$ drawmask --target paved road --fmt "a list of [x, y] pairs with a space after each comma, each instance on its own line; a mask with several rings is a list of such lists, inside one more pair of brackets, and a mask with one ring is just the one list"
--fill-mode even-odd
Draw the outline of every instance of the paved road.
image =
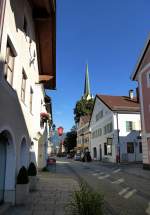
[[58, 159], [57, 163], [56, 172], [54, 168], [50, 173], [40, 173], [39, 177], [39, 181], [38, 188], [37, 192], [31, 193], [30, 194], [28, 199], [24, 206], [18, 207], [11, 207], [4, 215], [64, 215], [64, 207], [69, 200], [71, 192], [73, 191], [75, 187], [79, 187], [78, 186], [77, 180], [83, 179], [92, 187], [104, 195], [105, 215], [150, 215], [150, 171], [144, 171], [140, 165], [123, 165], [103, 164], [98, 162], [84, 163], [67, 159]]
[[119, 165], [119, 166], [111, 164], [105, 164], [98, 162], [84, 163], [75, 161], [71, 161], [68, 165], [70, 169], [74, 172], [80, 177], [87, 181], [89, 185], [103, 194], [105, 199], [105, 204], [110, 214], [115, 215], [150, 215], [150, 171], [142, 170], [142, 165]]

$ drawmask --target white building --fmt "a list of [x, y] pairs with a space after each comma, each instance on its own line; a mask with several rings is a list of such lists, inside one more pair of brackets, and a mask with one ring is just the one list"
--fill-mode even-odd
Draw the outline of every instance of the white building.
[[0, 0], [0, 202], [8, 202], [15, 203], [15, 187], [17, 174], [21, 166], [28, 167], [29, 162], [34, 161], [41, 169], [45, 164], [45, 147], [47, 143], [47, 137], [49, 122], [47, 119], [42, 126], [40, 113], [48, 113], [48, 103], [45, 99], [45, 89], [55, 89], [55, 1], [49, 0], [44, 1], [38, 0], [37, 1], [31, 0], [14, 0]]
[[133, 93], [134, 92], [130, 91], [130, 97], [124, 96], [96, 95], [95, 100], [93, 111], [90, 123], [91, 133], [91, 154], [93, 159], [97, 160], [101, 160], [113, 162], [123, 162], [142, 161], [142, 149], [140, 133], [141, 128], [140, 125], [140, 121], [139, 104], [135, 98], [133, 98]]

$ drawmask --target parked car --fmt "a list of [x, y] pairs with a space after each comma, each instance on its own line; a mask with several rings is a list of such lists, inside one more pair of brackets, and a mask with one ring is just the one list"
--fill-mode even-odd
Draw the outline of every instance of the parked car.
[[81, 154], [75, 154], [74, 156], [74, 160], [79, 161], [81, 161]]
[[47, 161], [47, 165], [56, 164], [56, 159], [52, 157], [48, 157]]

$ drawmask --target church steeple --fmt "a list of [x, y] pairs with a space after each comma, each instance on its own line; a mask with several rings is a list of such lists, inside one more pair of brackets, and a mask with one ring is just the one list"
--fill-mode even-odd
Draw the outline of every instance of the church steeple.
[[91, 99], [92, 97], [91, 98], [90, 88], [89, 75], [88, 68], [88, 64], [86, 64], [86, 68], [85, 81], [84, 90], [84, 94], [83, 98], [87, 100]]

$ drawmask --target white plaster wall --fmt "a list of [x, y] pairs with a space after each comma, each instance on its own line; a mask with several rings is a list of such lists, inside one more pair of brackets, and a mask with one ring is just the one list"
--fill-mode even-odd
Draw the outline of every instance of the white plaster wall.
[[[114, 129], [117, 130], [117, 114], [118, 116], [118, 123], [119, 131], [120, 149], [120, 153], [125, 155], [121, 155], [127, 157], [128, 161], [142, 161], [142, 153], [139, 153], [139, 141], [141, 141], [136, 138], [140, 135], [139, 132], [141, 130], [140, 113], [132, 113], [128, 114], [122, 113], [117, 113], [115, 114], [114, 115]], [[134, 122], [135, 130], [131, 131], [132, 132], [127, 132], [126, 129], [126, 121], [130, 121]], [[127, 142], [134, 142], [134, 153], [127, 153]], [[118, 142], [117, 138], [116, 138], [116, 142]], [[117, 137], [117, 131], [116, 133], [116, 137]]]
[[[94, 109], [93, 108], [93, 113], [91, 119], [90, 125], [91, 131], [91, 135], [96, 129], [102, 128], [102, 136], [96, 137], [97, 138], [92, 138], [92, 134], [91, 137], [91, 149], [90, 149], [92, 157], [93, 159], [93, 148], [96, 147], [97, 149], [97, 160], [101, 159], [100, 158], [100, 146], [101, 144], [102, 154], [103, 159], [105, 158], [112, 162], [114, 162], [115, 158], [115, 145], [113, 140], [112, 151], [112, 156], [108, 155], [104, 155], [104, 143], [107, 142], [107, 138], [113, 138], [113, 132], [112, 132], [108, 134], [104, 135], [103, 130], [104, 126], [111, 122], [113, 123], [113, 115], [112, 111], [105, 106], [97, 97], [96, 99]], [[96, 120], [96, 116], [102, 109], [103, 111], [103, 117], [97, 121]]]
[[[20, 167], [20, 150], [22, 138], [25, 136], [28, 150], [30, 146], [32, 140], [34, 143], [34, 147], [32, 147], [32, 155], [30, 154], [30, 160], [32, 156], [35, 156], [36, 162], [38, 159], [38, 141], [34, 140], [36, 136], [39, 131], [43, 136], [43, 131], [40, 127], [40, 111], [45, 112], [45, 106], [40, 104], [44, 99], [44, 92], [42, 86], [37, 84], [39, 76], [38, 66], [37, 61], [37, 53], [35, 40], [34, 25], [32, 18], [31, 8], [28, 1], [24, 1], [16, 0], [15, 1], [7, 0], [6, 3], [6, 10], [4, 20], [4, 25], [2, 39], [2, 44], [0, 56], [0, 98], [1, 103], [0, 108], [0, 131], [9, 129], [12, 136], [14, 137], [13, 140], [15, 158], [14, 165], [16, 169], [16, 176], [18, 172]], [[3, 71], [4, 69], [2, 64], [5, 60], [7, 40], [9, 36], [12, 46], [16, 53], [14, 68], [13, 81], [12, 87], [9, 85], [5, 79], [4, 81]], [[26, 87], [26, 91], [25, 104], [21, 100], [21, 89], [22, 71], [23, 67], [27, 77]], [[30, 36], [26, 36], [22, 30], [23, 26], [24, 15], [25, 13], [29, 28], [29, 35]], [[30, 86], [33, 90], [33, 110], [30, 114], [29, 100], [30, 102]], [[35, 59], [34, 64], [30, 65], [30, 61], [33, 56], [34, 51], [36, 55]], [[8, 194], [11, 185], [11, 179], [6, 188]], [[13, 198], [11, 195], [6, 198], [13, 202]], [[29, 153], [26, 158], [29, 164]], [[11, 186], [11, 190], [15, 189], [15, 185]], [[7, 177], [11, 178], [9, 174], [12, 175], [10, 171]], [[29, 38], [30, 37], [32, 42], [31, 43]]]
[[[121, 151], [120, 150], [121, 154], [127, 154], [127, 157], [128, 157], [128, 161], [137, 161], [141, 161], [142, 159], [142, 155], [139, 151], [139, 141], [137, 138], [139, 135], [139, 130], [141, 130], [140, 118], [140, 114], [134, 113], [114, 113], [109, 109], [97, 98], [96, 99], [95, 104], [92, 115], [90, 125], [92, 134], [96, 129], [102, 128], [102, 135], [95, 138], [91, 138], [91, 149], [90, 149], [92, 157], [93, 159], [93, 148], [96, 147], [97, 149], [97, 160], [101, 159], [100, 158], [100, 146], [101, 144], [102, 154], [102, 159], [104, 159], [108, 160], [112, 162], [116, 162], [117, 149], [118, 145], [118, 141], [117, 122], [117, 114], [118, 116], [119, 136], [121, 137], [119, 138], [120, 142], [119, 143]], [[107, 142], [107, 138], [111, 138], [113, 139], [112, 146], [112, 155], [104, 155], [104, 143]], [[135, 127], [136, 131], [128, 132], [126, 132], [126, 121], [131, 121], [135, 122]], [[135, 149], [133, 154], [128, 154], [127, 153], [127, 142], [136, 142], [135, 147]], [[108, 123], [112, 122], [113, 126], [113, 130], [112, 132], [105, 135], [103, 130], [104, 126], [108, 124]], [[96, 116], [102, 109], [104, 114], [102, 118], [97, 121], [96, 120]]]

